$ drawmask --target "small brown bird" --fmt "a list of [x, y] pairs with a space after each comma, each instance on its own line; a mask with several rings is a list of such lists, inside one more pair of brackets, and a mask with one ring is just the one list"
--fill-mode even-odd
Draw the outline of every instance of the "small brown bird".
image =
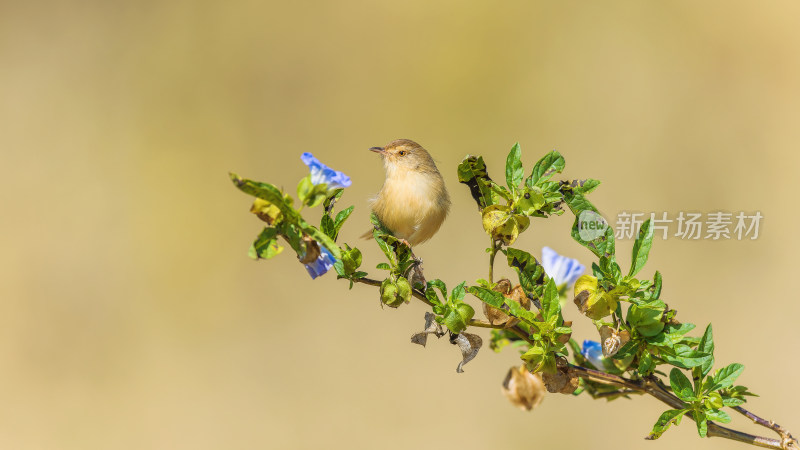
[[[450, 199], [442, 177], [429, 153], [416, 142], [406, 139], [399, 139], [391, 142], [384, 147], [373, 147], [369, 150], [381, 154], [384, 164], [386, 176], [382, 189], [372, 203], [372, 209], [384, 226], [391, 230], [395, 237], [405, 241], [410, 247], [427, 241], [437, 232], [449, 211]], [[371, 237], [370, 231], [365, 237]]]

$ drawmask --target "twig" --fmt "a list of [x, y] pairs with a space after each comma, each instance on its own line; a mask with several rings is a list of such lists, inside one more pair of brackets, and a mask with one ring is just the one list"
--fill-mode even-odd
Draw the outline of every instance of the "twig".
[[494, 263], [497, 251], [498, 251], [497, 242], [494, 237], [490, 237], [491, 241], [491, 247], [489, 263], [489, 282], [494, 284], [493, 277], [493, 273]]
[[606, 392], [592, 394], [593, 398], [602, 398], [611, 397], [619, 395], [628, 395], [633, 394], [642, 395], [645, 393], [641, 391], [632, 390], [628, 389], [624, 389], [616, 391]]
[[798, 448], [798, 440], [792, 436], [790, 432], [778, 424], [773, 421], [764, 419], [739, 406], [736, 406], [731, 408], [753, 421], [754, 423], [772, 430], [779, 435], [786, 444], [787, 448]]
[[[617, 386], [623, 389], [625, 394], [644, 393], [652, 396], [675, 409], [684, 409], [687, 405], [666, 388], [657, 377], [651, 376], [645, 379], [632, 380], [616, 375], [568, 363], [568, 371], [574, 375], [595, 382]], [[733, 407], [737, 411], [746, 416], [758, 424], [773, 430], [781, 436], [781, 440], [748, 434], [719, 425], [708, 420], [707, 436], [723, 438], [756, 446], [778, 450], [800, 450], [797, 440], [786, 430], [775, 423], [761, 418], [740, 407]], [[475, 327], [501, 329], [506, 327], [502, 325], [493, 325], [483, 320], [471, 319], [469, 325]], [[516, 326], [507, 329], [528, 343], [534, 342], [523, 329]], [[430, 306], [434, 306], [425, 296], [423, 292], [412, 288], [412, 295], [416, 298]], [[360, 278], [352, 281], [373, 286], [380, 286], [382, 281], [366, 278]], [[694, 420], [691, 414], [686, 415]], [[608, 393], [612, 395], [617, 393]]]

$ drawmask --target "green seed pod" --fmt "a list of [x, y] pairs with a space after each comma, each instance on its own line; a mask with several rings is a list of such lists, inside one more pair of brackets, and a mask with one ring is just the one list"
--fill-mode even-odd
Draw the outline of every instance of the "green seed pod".
[[382, 282], [380, 291], [381, 297], [381, 301], [388, 306], [395, 308], [404, 302], [402, 298], [398, 296], [398, 287], [395, 281], [391, 277], [386, 279]]
[[515, 204], [517, 210], [523, 214], [527, 215], [531, 215], [541, 208], [545, 205], [545, 200], [540, 188], [536, 187], [532, 188], [526, 188], [523, 194]]
[[410, 300], [412, 293], [412, 289], [407, 279], [403, 277], [399, 277], [399, 278], [396, 284], [397, 286], [397, 294], [398, 298], [402, 299], [403, 302], [408, 303]]

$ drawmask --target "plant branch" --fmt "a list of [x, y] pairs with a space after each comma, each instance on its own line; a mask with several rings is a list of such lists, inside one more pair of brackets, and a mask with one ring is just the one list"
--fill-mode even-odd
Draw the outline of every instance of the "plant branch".
[[[640, 393], [650, 395], [675, 409], [684, 409], [687, 405], [666, 388], [658, 378], [652, 375], [648, 378], [635, 380], [604, 372], [568, 363], [568, 372], [574, 375], [591, 381], [621, 387], [623, 391], [598, 395], [603, 396]], [[733, 409], [751, 419], [755, 423], [771, 429], [780, 435], [781, 439], [776, 439], [753, 435], [728, 428], [708, 420], [707, 436], [723, 438], [756, 446], [778, 450], [800, 450], [797, 440], [786, 430], [774, 422], [765, 420], [740, 407], [734, 407]], [[504, 325], [495, 325], [483, 320], [471, 319], [468, 325], [480, 328], [503, 329]], [[528, 343], [534, 343], [528, 334], [518, 326], [507, 329]], [[434, 306], [425, 296], [423, 292], [412, 288], [412, 295], [419, 300], [430, 306]], [[373, 286], [381, 286], [381, 281], [368, 278], [360, 278], [352, 281]], [[691, 414], [686, 415], [694, 420]]]
[[[667, 404], [674, 409], [684, 409], [687, 405], [664, 387], [658, 378], [652, 376], [644, 380], [630, 380], [611, 374], [569, 364], [570, 371], [580, 377], [601, 383], [614, 385], [648, 394]], [[761, 447], [779, 450], [797, 449], [795, 440], [786, 432], [788, 438], [784, 437], [780, 440], [753, 435], [728, 428], [709, 421], [708, 426], [707, 436], [724, 438]]]
[[643, 395], [643, 392], [629, 389], [622, 389], [617, 391], [605, 392], [593, 394], [593, 398], [603, 398], [616, 396], [621, 395], [628, 395], [632, 394]]
[[798, 440], [792, 436], [790, 432], [778, 424], [773, 421], [764, 419], [739, 406], [731, 408], [742, 414], [757, 424], [772, 430], [779, 435], [786, 444], [787, 448], [798, 448]]
[[490, 237], [491, 241], [491, 247], [489, 263], [489, 282], [494, 284], [493, 277], [493, 273], [494, 263], [497, 251], [498, 251], [497, 242], [494, 237]]

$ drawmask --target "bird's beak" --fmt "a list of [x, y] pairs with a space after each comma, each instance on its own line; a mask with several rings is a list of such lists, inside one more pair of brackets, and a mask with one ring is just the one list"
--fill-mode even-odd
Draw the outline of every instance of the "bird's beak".
[[385, 152], [384, 148], [380, 147], [373, 147], [369, 149], [370, 151], [381, 154], [385, 154]]

